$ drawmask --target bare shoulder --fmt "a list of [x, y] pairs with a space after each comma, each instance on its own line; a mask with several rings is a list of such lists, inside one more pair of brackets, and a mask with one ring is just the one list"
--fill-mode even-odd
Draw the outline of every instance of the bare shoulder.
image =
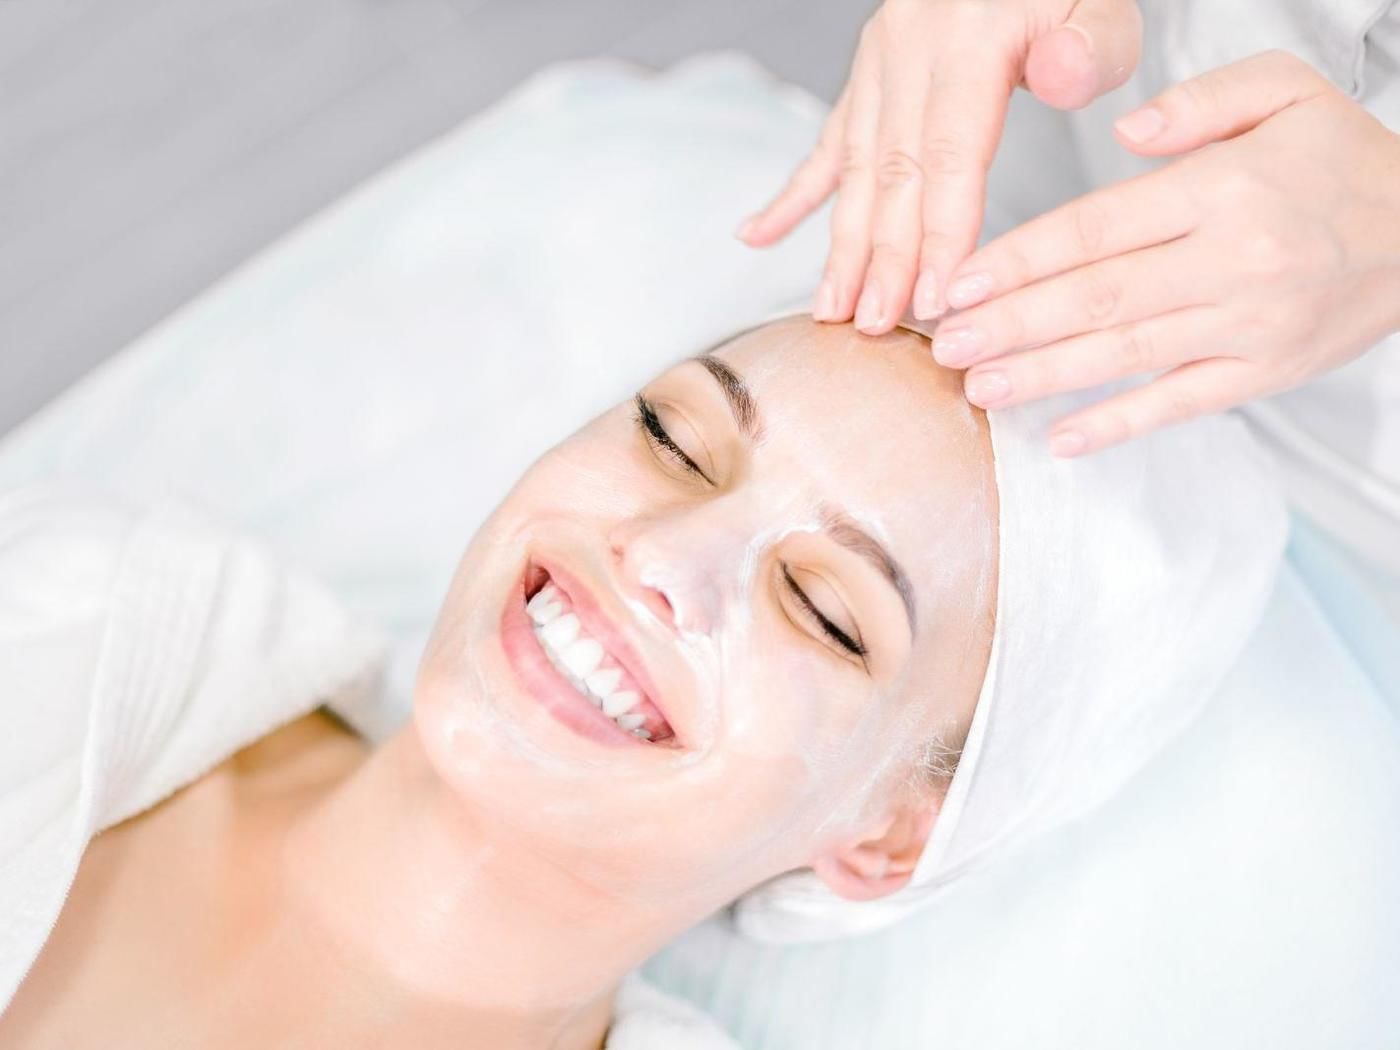
[[223, 777], [243, 791], [278, 794], [322, 787], [352, 770], [368, 755], [371, 746], [325, 708], [320, 708], [279, 728], [236, 752], [209, 775]]

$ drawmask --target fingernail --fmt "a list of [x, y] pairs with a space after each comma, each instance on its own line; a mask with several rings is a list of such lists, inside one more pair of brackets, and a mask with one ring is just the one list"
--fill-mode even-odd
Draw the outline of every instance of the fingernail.
[[734, 236], [738, 239], [746, 241], [754, 230], [757, 224], [757, 216], [751, 216], [743, 221], [736, 230]]
[[965, 393], [968, 400], [981, 407], [990, 407], [1006, 399], [1010, 393], [1010, 384], [1006, 375], [1000, 372], [992, 371], [977, 374], [968, 378], [965, 385]]
[[978, 329], [966, 325], [949, 329], [940, 328], [936, 333], [933, 345], [934, 356], [937, 361], [947, 367], [957, 368], [962, 367], [973, 360], [985, 343], [985, 335]]
[[947, 295], [950, 305], [958, 309], [964, 309], [984, 301], [992, 290], [992, 279], [990, 273], [978, 272], [958, 278], [950, 285]]
[[937, 295], [937, 278], [935, 273], [931, 271], [926, 271], [919, 276], [915, 286], [913, 298], [913, 312], [916, 319], [927, 320], [937, 317], [940, 313]]
[[1167, 124], [1165, 115], [1156, 106], [1149, 106], [1119, 118], [1114, 126], [1118, 133], [1133, 143], [1141, 145], [1151, 140], [1163, 131]]
[[813, 319], [817, 321], [829, 321], [835, 319], [836, 309], [836, 299], [834, 283], [830, 277], [824, 277], [820, 283], [814, 297], [812, 313]]
[[1053, 434], [1050, 439], [1050, 449], [1053, 455], [1064, 458], [1074, 457], [1084, 452], [1087, 447], [1087, 438], [1077, 430], [1065, 430]]
[[855, 318], [855, 324], [858, 329], [865, 330], [879, 327], [884, 321], [879, 285], [870, 280], [866, 285], [858, 303]]

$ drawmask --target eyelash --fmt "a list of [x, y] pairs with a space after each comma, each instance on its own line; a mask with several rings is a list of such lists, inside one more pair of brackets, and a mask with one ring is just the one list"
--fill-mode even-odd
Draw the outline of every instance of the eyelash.
[[[676, 444], [664, 427], [650, 402], [640, 393], [634, 397], [635, 412], [634, 422], [652, 446], [666, 454], [685, 470], [709, 482], [709, 479], [693, 460]], [[828, 619], [815, 605], [792, 577], [787, 567], [782, 566], [783, 577], [792, 594], [812, 621], [837, 645], [850, 654], [864, 661], [869, 651], [864, 644], [852, 638]]]
[[634, 421], [650, 444], [662, 451], [684, 469], [708, 482], [711, 481], [693, 460], [675, 443], [661, 422], [652, 405], [640, 392], [634, 398], [635, 410]]
[[805, 611], [829, 638], [852, 655], [864, 660], [868, 653], [867, 647], [859, 641], [852, 638], [833, 623], [819, 610], [792, 577], [787, 566], [783, 565], [782, 570], [784, 579], [795, 598]]

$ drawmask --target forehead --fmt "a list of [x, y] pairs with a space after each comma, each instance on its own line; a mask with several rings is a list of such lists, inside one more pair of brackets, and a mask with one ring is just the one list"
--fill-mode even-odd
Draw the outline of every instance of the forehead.
[[961, 374], [938, 366], [929, 353], [927, 339], [900, 330], [883, 337], [866, 337], [849, 326], [820, 325], [804, 319], [790, 319], [744, 334], [715, 353], [742, 376], [756, 400], [763, 431], [753, 463], [764, 487], [784, 490], [793, 500], [837, 505], [885, 542], [915, 580], [916, 589], [925, 590], [931, 574], [951, 583], [960, 564], [975, 574], [985, 555], [985, 542], [995, 530], [996, 503], [991, 446], [984, 414], [969, 405], [962, 393]]
[[[829, 422], [856, 427], [877, 422], [882, 411], [899, 413], [903, 431], [916, 439], [965, 441], [977, 439], [981, 414], [962, 397], [961, 374], [936, 364], [923, 337], [898, 329], [884, 336], [868, 337], [848, 325], [819, 324], [795, 317], [747, 332], [720, 348], [716, 354], [739, 370], [755, 393], [764, 392], [776, 411], [788, 410], [795, 416], [810, 412], [815, 405], [841, 403], [846, 410]], [[873, 411], [862, 411], [862, 405], [875, 406]]]

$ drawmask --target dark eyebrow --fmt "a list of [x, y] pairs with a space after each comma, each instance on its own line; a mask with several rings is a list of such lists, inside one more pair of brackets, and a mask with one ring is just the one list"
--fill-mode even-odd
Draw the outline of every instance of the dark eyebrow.
[[742, 377], [725, 362], [709, 354], [702, 354], [693, 359], [706, 369], [719, 386], [740, 429], [753, 441], [758, 441], [762, 431], [756, 402]]
[[908, 576], [882, 543], [841, 512], [823, 506], [821, 510], [824, 531], [838, 544], [870, 561], [894, 587], [904, 606], [909, 625], [912, 633], [916, 623], [915, 605], [912, 588]]
[[[821, 512], [824, 530], [835, 542], [872, 563], [896, 590], [903, 604], [911, 631], [916, 625], [915, 605], [912, 586], [907, 575], [885, 546], [842, 512], [823, 505]], [[742, 377], [730, 365], [707, 352], [692, 359], [704, 367], [720, 386], [736, 422], [752, 441], [758, 441], [762, 430], [757, 403]]]

